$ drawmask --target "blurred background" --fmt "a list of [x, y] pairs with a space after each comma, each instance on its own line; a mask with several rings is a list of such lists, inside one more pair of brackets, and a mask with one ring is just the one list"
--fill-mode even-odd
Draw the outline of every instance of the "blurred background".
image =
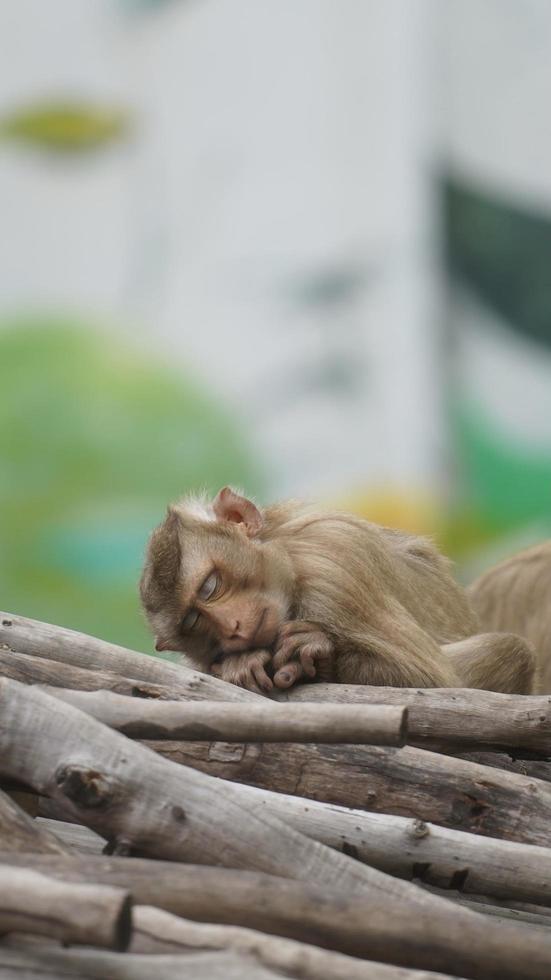
[[3, 609], [77, 628], [150, 652], [135, 587], [148, 530], [163, 517], [166, 502], [191, 489], [234, 483], [262, 501], [297, 494], [354, 510], [378, 522], [433, 534], [454, 559], [465, 582], [502, 556], [551, 533], [551, 5], [545, 0], [61, 0], [5, 0], [0, 6], [0, 600]]

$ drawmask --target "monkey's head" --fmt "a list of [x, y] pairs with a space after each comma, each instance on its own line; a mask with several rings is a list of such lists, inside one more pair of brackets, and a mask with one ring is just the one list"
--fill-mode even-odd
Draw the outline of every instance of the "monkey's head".
[[155, 636], [155, 649], [183, 651], [208, 664], [220, 653], [233, 653], [252, 649], [269, 648], [274, 642], [282, 622], [288, 617], [291, 600], [292, 578], [287, 561], [263, 535], [264, 517], [255, 504], [226, 487], [211, 501], [188, 499], [168, 508], [167, 517], [153, 532], [149, 541], [140, 586], [140, 596], [150, 626]]

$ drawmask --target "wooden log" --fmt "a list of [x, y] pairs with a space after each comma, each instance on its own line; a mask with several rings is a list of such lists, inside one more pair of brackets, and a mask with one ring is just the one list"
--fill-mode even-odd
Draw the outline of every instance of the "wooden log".
[[[270, 700], [181, 665], [172, 664], [69, 630], [0, 612], [0, 656], [0, 673], [12, 679], [84, 690], [108, 689], [123, 694], [179, 700], [208, 700], [257, 703], [266, 703]], [[410, 743], [454, 751], [473, 749], [502, 750], [512, 747], [518, 756], [523, 751], [551, 756], [551, 696], [508, 695], [478, 690], [448, 689], [411, 689], [325, 684], [304, 684], [274, 695], [277, 701], [403, 705], [409, 708], [408, 729]]]
[[65, 853], [102, 854], [106, 844], [106, 840], [87, 827], [77, 824], [59, 820], [46, 818], [38, 816], [35, 821], [39, 829], [43, 829], [59, 841], [65, 847]]
[[450, 900], [471, 909], [494, 917], [507, 924], [510, 920], [520, 925], [534, 926], [547, 930], [551, 930], [551, 918], [544, 913], [550, 910], [532, 911], [537, 907], [531, 906], [525, 909], [517, 909], [504, 906], [496, 905], [486, 898], [478, 895], [466, 896], [460, 892], [443, 890], [434, 886], [423, 884], [431, 893], [444, 896]]
[[324, 684], [301, 684], [277, 695], [278, 701], [307, 702], [331, 702], [351, 704], [401, 704], [408, 707], [408, 742], [421, 745], [446, 745], [446, 750], [487, 749], [500, 750], [512, 747], [518, 756], [522, 749], [551, 756], [551, 695], [527, 696], [503, 694], [480, 690], [460, 689], [415, 689]]
[[279, 817], [304, 834], [394, 876], [409, 880], [416, 879], [443, 888], [546, 906], [551, 906], [551, 852], [550, 848], [495, 839], [445, 828], [416, 819], [362, 811], [251, 787], [243, 787], [251, 796], [251, 805]]
[[0, 789], [22, 810], [31, 817], [37, 816], [39, 804], [39, 796], [31, 791], [16, 780], [2, 780], [0, 783]]
[[[251, 795], [251, 804], [280, 818], [305, 835], [396, 877], [408, 880], [415, 879], [446, 889], [460, 889], [467, 894], [483, 894], [498, 899], [532, 903], [536, 906], [551, 906], [551, 849], [490, 838], [441, 827], [415, 819], [374, 813], [332, 805], [251, 787], [242, 788]], [[68, 845], [86, 853], [101, 853], [105, 844], [104, 840], [86, 828], [56, 820], [39, 818], [39, 822], [58, 836]]]
[[125, 950], [129, 944], [131, 929], [131, 900], [129, 891], [116, 887], [102, 885], [61, 882], [32, 869], [1, 864], [0, 869], [0, 893], [2, 897], [0, 911], [0, 934], [11, 932], [23, 932], [45, 936], [67, 943], [96, 946], [118, 950]]
[[43, 688], [47, 693], [79, 708], [110, 727], [122, 732], [132, 738], [242, 742], [348, 743], [401, 746], [405, 744], [407, 727], [407, 710], [399, 706], [349, 705], [273, 704], [266, 700], [249, 706], [245, 713], [241, 704], [217, 702], [140, 701], [109, 692], [86, 692], [48, 687]]
[[87, 669], [112, 671], [147, 683], [173, 685], [185, 691], [189, 700], [201, 700], [205, 699], [237, 702], [262, 700], [260, 696], [190, 668], [136, 652], [78, 632], [12, 614], [0, 612], [0, 644], [11, 650]]
[[313, 841], [245, 801], [241, 787], [216, 781], [191, 769], [178, 769], [78, 710], [33, 688], [0, 679], [0, 770], [11, 777], [15, 773], [38, 792], [70, 800], [76, 817], [127, 850], [133, 848], [161, 857], [260, 870], [311, 881], [324, 888], [363, 897], [370, 907], [363, 921], [364, 942], [368, 936], [372, 948], [365, 952], [376, 960], [425, 969], [459, 972], [474, 980], [484, 980], [500, 971], [503, 979], [517, 978], [529, 955], [532, 980], [547, 980], [551, 971], [551, 937], [542, 931], [513, 927], [505, 931], [486, 916], [450, 904], [406, 882], [396, 880]]
[[[0, 970], [3, 980], [40, 980], [53, 977], [80, 980], [84, 976], [101, 980], [151, 980], [152, 976], [164, 980], [281, 980], [282, 974], [279, 969], [272, 969], [258, 961], [262, 957], [271, 958], [263, 948], [257, 956], [253, 942], [250, 954], [230, 949], [169, 954], [119, 954], [93, 950], [62, 950], [39, 944], [27, 945], [18, 937], [0, 943]], [[296, 980], [408, 980], [451, 980], [440, 973], [404, 969], [371, 962], [363, 962], [341, 954], [326, 952], [289, 941], [276, 940], [285, 946], [280, 956], [274, 949], [273, 959], [296, 961], [296, 972], [285, 972], [284, 976]], [[317, 962], [323, 967], [322, 972], [314, 973], [311, 966]]]
[[125, 677], [112, 671], [87, 669], [46, 658], [22, 653], [5, 648], [0, 648], [0, 676], [23, 683], [60, 687], [73, 690], [92, 691], [104, 690], [139, 698], [193, 701], [194, 699], [187, 688], [179, 688], [173, 685], [159, 685], [129, 677]]
[[275, 820], [270, 833], [264, 813], [261, 819], [241, 807], [242, 788], [210, 778], [194, 770], [175, 767], [137, 743], [132, 742], [77, 709], [37, 689], [0, 678], [0, 708], [4, 722], [0, 731], [0, 773], [20, 778], [38, 792], [63, 802], [76, 819], [118, 844], [171, 860], [191, 860], [200, 858], [201, 862], [308, 876], [334, 886], [340, 883], [352, 889], [369, 885], [369, 870], [302, 836]]
[[18, 852], [27, 852], [61, 854], [67, 853], [69, 848], [46, 829], [39, 826], [35, 820], [27, 815], [8, 795], [0, 790], [0, 851], [11, 850]]
[[166, 759], [221, 778], [297, 796], [377, 812], [409, 816], [448, 827], [498, 838], [543, 846], [551, 845], [551, 786], [541, 781], [408, 746], [401, 749], [371, 746], [301, 745], [290, 743], [239, 744], [148, 740], [145, 744]]
[[[147, 904], [193, 920], [248, 927], [262, 932], [294, 939], [357, 956], [373, 956], [375, 926], [370, 926], [373, 902], [363, 894], [337, 893], [308, 881], [292, 880], [269, 874], [129, 857], [125, 858], [83, 855], [54, 858], [44, 855], [9, 854], [0, 854], [0, 861], [22, 868], [30, 859], [38, 869], [62, 881], [91, 881], [128, 888], [136, 904]], [[400, 895], [398, 891], [397, 906], [399, 915]]]
[[[71, 857], [55, 861], [49, 856], [39, 856], [40, 866], [62, 880], [92, 880], [119, 884], [129, 888], [137, 904], [150, 904], [195, 921], [242, 926], [264, 933], [302, 940], [307, 943], [364, 958], [374, 957], [373, 928], [373, 908], [361, 893], [349, 896], [320, 889], [312, 884], [261, 874], [187, 865], [173, 865], [163, 862], [131, 858]], [[25, 856], [6, 857], [13, 864], [20, 865]], [[457, 959], [453, 965], [454, 975], [462, 972]]]
[[[414, 765], [414, 772], [419, 771], [425, 781], [410, 794], [407, 785], [403, 786], [403, 777], [408, 775], [404, 768], [400, 769], [401, 780], [395, 784], [396, 792], [392, 792], [393, 773], [387, 774], [386, 783], [384, 773], [379, 771], [385, 760], [380, 756], [372, 763], [365, 756], [358, 758], [357, 753], [347, 752], [347, 758], [338, 767], [329, 757], [318, 758], [317, 750], [312, 746], [308, 771], [303, 770], [308, 785], [303, 794], [355, 806], [368, 807], [373, 810], [406, 813], [453, 827], [509, 838], [526, 840], [530, 843], [547, 844], [549, 839], [546, 828], [548, 818], [544, 815], [543, 834], [537, 830], [537, 823], [518, 825], [519, 832], [513, 838], [505, 826], [502, 833], [492, 822], [493, 812], [502, 808], [506, 812], [508, 805], [507, 792], [531, 792], [529, 784], [512, 786], [506, 783], [494, 801], [490, 799], [492, 793], [484, 790], [484, 774], [481, 787], [478, 783], [480, 772], [470, 772], [471, 781], [467, 780], [464, 794], [460, 786], [455, 795], [447, 774], [440, 793], [437, 786], [432, 786], [422, 766]], [[209, 746], [209, 772], [216, 763], [222, 767], [214, 772], [230, 778], [232, 769], [237, 779], [246, 780], [245, 768], [258, 772], [263, 768], [255, 763], [256, 747], [250, 746], [242, 752], [238, 745], [227, 752], [222, 745]], [[286, 751], [285, 765], [276, 773], [279, 792], [298, 792], [297, 780], [303, 766], [301, 759]], [[199, 765], [199, 759], [191, 757], [192, 747], [187, 748], [185, 758], [177, 745], [164, 745], [164, 751], [169, 757], [188, 764]], [[335, 784], [336, 793], [328, 797], [313, 784], [321, 779]], [[257, 785], [270, 785], [271, 775], [267, 772], [268, 782], [258, 781]], [[353, 767], [354, 779], [348, 780], [349, 765]], [[514, 824], [515, 819], [513, 810], [509, 815], [509, 823]], [[532, 801], [539, 810], [537, 792]], [[422, 809], [417, 806], [419, 794], [422, 798]], [[271, 757], [274, 764], [278, 761], [271, 752]], [[484, 798], [480, 799], [481, 788]], [[257, 703], [261, 700], [255, 695]]]
[[[511, 753], [489, 752], [478, 752], [460, 753], [457, 757], [483, 765], [497, 768], [542, 780], [546, 782], [551, 782], [551, 762], [541, 759], [516, 758]], [[514, 749], [509, 751], [513, 753]]]
[[277, 975], [296, 976], [306, 980], [362, 980], [420, 980], [429, 976], [433, 980], [445, 980], [442, 974], [427, 974], [354, 958], [292, 940], [273, 937], [248, 928], [214, 924], [198, 923], [149, 906], [138, 906], [135, 910], [131, 952], [151, 954], [187, 952], [197, 949], [208, 950], [224, 950], [246, 955], [262, 966], [275, 970]]
[[281, 974], [260, 966], [249, 957], [230, 951], [199, 953], [186, 956], [121, 954], [84, 950], [61, 950], [47, 946], [34, 945], [27, 947], [12, 944], [8, 947], [0, 943], [0, 975], [4, 980], [80, 980], [84, 977], [100, 980], [151, 980], [152, 976], [164, 980], [281, 980]]

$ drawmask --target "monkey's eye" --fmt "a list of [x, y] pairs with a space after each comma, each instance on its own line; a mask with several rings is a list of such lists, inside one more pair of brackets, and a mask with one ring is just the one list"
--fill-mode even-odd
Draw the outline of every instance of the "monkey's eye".
[[185, 630], [192, 630], [198, 622], [200, 614], [197, 610], [191, 609], [183, 619], [181, 623], [181, 627]]
[[198, 593], [199, 598], [205, 601], [211, 598], [217, 589], [219, 582], [219, 576], [217, 572], [212, 572], [203, 583]]

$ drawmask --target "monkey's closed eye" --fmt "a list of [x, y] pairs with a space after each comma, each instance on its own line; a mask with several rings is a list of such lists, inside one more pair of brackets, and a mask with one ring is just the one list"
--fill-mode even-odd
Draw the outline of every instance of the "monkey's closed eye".
[[200, 614], [197, 610], [191, 609], [187, 614], [182, 620], [181, 624], [181, 628], [185, 630], [192, 630], [195, 626], [199, 620]]
[[211, 598], [217, 589], [219, 584], [219, 574], [214, 571], [205, 579], [198, 593], [199, 598], [205, 601]]

